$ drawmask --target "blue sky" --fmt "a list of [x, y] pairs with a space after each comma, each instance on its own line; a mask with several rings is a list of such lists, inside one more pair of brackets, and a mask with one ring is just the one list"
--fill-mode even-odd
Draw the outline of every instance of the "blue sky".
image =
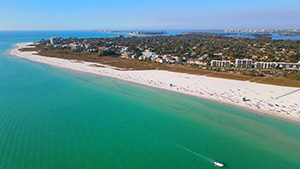
[[244, 29], [248, 28], [253, 29], [300, 29], [300, 0], [217, 0], [153, 0], [149, 1], [133, 0], [104, 0], [25, 0], [0, 0], [0, 30], [78, 30], [101, 29], [113, 29], [117, 30], [124, 29], [201, 29]]

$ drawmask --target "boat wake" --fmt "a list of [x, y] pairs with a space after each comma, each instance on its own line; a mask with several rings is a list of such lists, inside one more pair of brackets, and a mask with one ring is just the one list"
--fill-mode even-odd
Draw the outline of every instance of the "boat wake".
[[214, 163], [214, 159], [213, 161], [212, 159], [201, 154], [195, 152], [187, 148], [182, 146], [175, 143], [174, 143], [167, 141], [169, 143], [184, 150], [193, 154], [207, 161], [207, 162]]

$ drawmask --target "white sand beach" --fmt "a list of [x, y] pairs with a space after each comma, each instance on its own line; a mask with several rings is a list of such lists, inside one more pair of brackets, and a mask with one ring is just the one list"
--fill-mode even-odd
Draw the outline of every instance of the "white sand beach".
[[[101, 75], [128, 81], [181, 93], [228, 104], [251, 110], [257, 112], [264, 113], [275, 116], [295, 121], [300, 122], [300, 88], [292, 87], [287, 87], [255, 83], [247, 81], [242, 81], [225, 79], [180, 73], [158, 70], [128, 71], [123, 71], [117, 68], [101, 64], [73, 60], [69, 60], [57, 58], [40, 56], [35, 54], [35, 52], [22, 52], [17, 49], [26, 47], [27, 49], [31, 43], [19, 43], [15, 49], [11, 50], [10, 54], [23, 58], [42, 63], [58, 67]], [[248, 100], [243, 101], [243, 97]]]

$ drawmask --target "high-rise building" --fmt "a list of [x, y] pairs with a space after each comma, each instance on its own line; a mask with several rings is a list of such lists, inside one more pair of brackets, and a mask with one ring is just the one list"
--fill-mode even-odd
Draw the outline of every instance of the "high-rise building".
[[57, 44], [57, 39], [59, 38], [55, 37], [51, 37], [50, 40], [51, 45], [53, 45]]

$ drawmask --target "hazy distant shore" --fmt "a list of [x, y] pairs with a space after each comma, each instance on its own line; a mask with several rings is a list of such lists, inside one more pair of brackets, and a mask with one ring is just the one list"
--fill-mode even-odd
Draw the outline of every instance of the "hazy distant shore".
[[101, 32], [110, 33], [124, 34], [133, 35], [162, 35], [167, 34], [167, 32], [161, 31], [103, 31]]
[[[286, 87], [271, 85], [261, 84], [245, 81], [241, 81], [217, 78], [195, 75], [158, 70], [128, 71], [122, 71], [118, 68], [96, 63], [72, 60], [41, 56], [32, 51], [19, 51], [20, 48], [30, 48], [30, 43], [19, 43], [15, 49], [11, 50], [10, 54], [23, 58], [42, 63], [54, 66], [68, 69], [110, 77], [150, 86], [171, 91], [198, 97], [215, 101], [246, 109], [297, 122], [300, 122], [300, 88], [292, 87]], [[242, 101], [244, 97], [246, 101]]]

